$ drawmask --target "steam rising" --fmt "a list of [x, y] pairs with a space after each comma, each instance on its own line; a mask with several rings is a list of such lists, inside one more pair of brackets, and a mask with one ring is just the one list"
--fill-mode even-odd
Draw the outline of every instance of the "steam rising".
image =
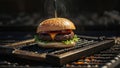
[[67, 10], [66, 12], [67, 8], [66, 10], [66, 4], [64, 3], [67, 3], [63, 0], [45, 0], [44, 8], [46, 13], [46, 16], [49, 17], [66, 17], [67, 15]]

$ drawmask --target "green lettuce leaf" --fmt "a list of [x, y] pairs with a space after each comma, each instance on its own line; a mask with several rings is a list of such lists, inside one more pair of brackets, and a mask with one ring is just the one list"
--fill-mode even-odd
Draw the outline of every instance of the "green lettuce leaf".
[[[77, 35], [74, 35], [73, 39], [61, 41], [62, 43], [66, 44], [70, 44], [76, 42], [78, 42], [80, 38], [77, 37]], [[44, 41], [39, 39], [37, 35], [34, 36], [36, 42], [39, 42], [46, 43], [46, 44], [50, 42], [48, 41]]]
[[80, 38], [77, 37], [77, 35], [74, 35], [73, 39], [62, 41], [64, 44], [70, 44], [76, 42], [78, 42]]

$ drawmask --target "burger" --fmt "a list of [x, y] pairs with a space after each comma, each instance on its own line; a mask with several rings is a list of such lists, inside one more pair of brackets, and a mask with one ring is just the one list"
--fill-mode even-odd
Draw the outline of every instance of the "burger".
[[43, 21], [38, 25], [36, 33], [35, 38], [36, 43], [41, 47], [48, 48], [66, 48], [75, 46], [76, 42], [80, 39], [77, 37], [78, 36], [74, 34], [73, 30], [77, 29], [76, 28], [72, 21], [69, 20], [65, 18], [49, 18], [51, 19], [47, 19]]

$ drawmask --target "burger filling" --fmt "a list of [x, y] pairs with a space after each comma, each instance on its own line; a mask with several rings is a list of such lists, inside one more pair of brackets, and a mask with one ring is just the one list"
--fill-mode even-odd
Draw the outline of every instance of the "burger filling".
[[35, 37], [35, 38], [37, 41], [46, 42], [62, 42], [66, 44], [69, 44], [73, 42], [77, 42], [79, 38], [78, 39], [76, 35], [73, 34], [75, 33], [71, 30], [63, 30], [61, 31], [49, 31], [38, 33]]

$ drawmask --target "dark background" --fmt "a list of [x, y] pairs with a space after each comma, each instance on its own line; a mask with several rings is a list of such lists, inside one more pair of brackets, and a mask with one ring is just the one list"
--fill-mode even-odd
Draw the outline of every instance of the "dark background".
[[[75, 31], [77, 34], [95, 36], [120, 36], [120, 12], [120, 0], [57, 0], [57, 10], [58, 17], [64, 17], [70, 19], [75, 25], [77, 29]], [[0, 40], [15, 40], [16, 42], [21, 40], [33, 38], [36, 32], [36, 29], [39, 23], [44, 20], [50, 18], [54, 17], [54, 12], [55, 8], [54, 4], [54, 0], [0, 0]], [[115, 67], [118, 68], [120, 67]]]
[[[115, 10], [120, 11], [120, 3], [119, 5], [120, 1], [118, 0], [57, 0], [58, 3], [57, 4], [58, 6], [62, 5], [62, 7], [64, 6], [67, 10], [63, 10], [64, 11], [67, 11], [71, 13], [77, 15], [75, 14], [79, 14], [81, 11], [85, 11], [94, 12], [103, 13], [105, 11], [110, 11]], [[53, 1], [55, 0], [0, 0], [0, 12], [3, 13], [1, 12], [5, 13], [5, 12], [7, 13], [12, 12], [10, 13], [18, 12], [22, 12], [20, 11], [25, 12], [40, 12], [42, 14], [46, 14], [46, 12], [48, 13], [48, 11], [45, 10], [48, 10], [48, 8], [53, 8]], [[62, 11], [62, 9], [65, 9], [60, 7], [61, 11]]]
[[[118, 33], [120, 29], [120, 13], [119, 15], [120, 7], [120, 1], [118, 0], [57, 0], [56, 5], [57, 3], [57, 11], [58, 17], [64, 17], [70, 19], [75, 24], [77, 28], [76, 32], [83, 31], [105, 31], [110, 32], [114, 31]], [[35, 31], [36, 29], [38, 24], [42, 21], [46, 19], [54, 17], [54, 11], [55, 7], [54, 4], [54, 0], [0, 0], [0, 31]]]

